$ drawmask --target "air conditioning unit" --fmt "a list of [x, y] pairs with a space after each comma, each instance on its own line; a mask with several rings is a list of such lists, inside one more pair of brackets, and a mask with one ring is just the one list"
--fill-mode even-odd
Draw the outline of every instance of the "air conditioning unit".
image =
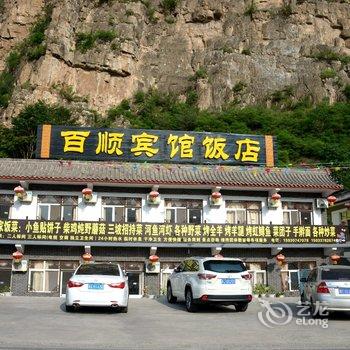
[[22, 198], [20, 198], [15, 195], [15, 200], [17, 200], [19, 202], [32, 202], [33, 196], [33, 195], [32, 191], [25, 191], [26, 195]]
[[26, 260], [20, 260], [22, 261], [18, 262], [13, 261], [12, 264], [12, 271], [15, 272], [27, 272], [28, 268], [28, 261]]
[[84, 198], [84, 195], [83, 198], [83, 202], [86, 204], [95, 204], [97, 201], [97, 194], [95, 193], [93, 193], [91, 197], [92, 198], [88, 200]]
[[148, 273], [160, 273], [160, 262], [150, 263], [152, 262], [147, 261], [145, 264], [145, 272]]
[[328, 202], [326, 198], [320, 198], [316, 199], [316, 207], [320, 209], [325, 209], [329, 207]]

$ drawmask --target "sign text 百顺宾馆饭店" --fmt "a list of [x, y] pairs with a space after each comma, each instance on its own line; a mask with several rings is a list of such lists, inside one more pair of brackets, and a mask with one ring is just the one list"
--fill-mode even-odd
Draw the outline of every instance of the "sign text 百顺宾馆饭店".
[[31, 220], [0, 220], [0, 240], [12, 240], [19, 241], [23, 240], [36, 241], [65, 241], [127, 243], [188, 243], [253, 244], [332, 244], [336, 243], [340, 230], [340, 226], [323, 226], [251, 225], [207, 224], [178, 224], [126, 223], [96, 222], [74, 222]]
[[98, 129], [75, 127], [43, 125], [39, 127], [36, 155], [40, 158], [75, 159], [144, 162], [158, 162], [206, 164], [249, 164], [274, 166], [277, 155], [275, 146], [274, 137], [267, 135], [245, 135], [222, 133], [208, 133], [181, 131], [148, 130], [140, 129]]

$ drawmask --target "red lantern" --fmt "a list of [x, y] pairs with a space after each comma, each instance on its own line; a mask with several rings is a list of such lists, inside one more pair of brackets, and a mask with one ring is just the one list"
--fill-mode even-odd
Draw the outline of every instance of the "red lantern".
[[13, 259], [15, 262], [19, 262], [21, 261], [23, 257], [23, 253], [19, 252], [21, 251], [17, 251], [12, 254]]
[[155, 263], [159, 261], [159, 257], [156, 255], [151, 255], [150, 257], [149, 255], [149, 260], [151, 263]]
[[151, 191], [149, 195], [151, 198], [157, 198], [159, 196], [159, 192], [157, 191]]
[[21, 186], [18, 186], [14, 188], [15, 195], [19, 198], [24, 198], [26, 194], [26, 193], [25, 189]]
[[284, 261], [285, 260], [285, 256], [284, 255], [280, 253], [280, 254], [277, 255], [276, 258], [277, 261]]
[[222, 195], [220, 192], [213, 192], [211, 196], [212, 196], [213, 199], [220, 199]]
[[149, 201], [156, 204], [158, 203], [159, 192], [154, 190], [152, 190], [149, 194]]
[[277, 193], [274, 193], [271, 197], [272, 200], [277, 201], [281, 199], [281, 195]]
[[284, 255], [280, 253], [280, 255], [279, 253], [276, 257], [277, 263], [278, 265], [282, 265], [285, 260], [285, 256]]
[[91, 261], [93, 257], [92, 256], [90, 253], [84, 253], [82, 256], [82, 257], [85, 263], [86, 262], [87, 262]]
[[333, 264], [336, 264], [340, 261], [341, 257], [337, 254], [332, 254], [330, 257], [331, 260]]
[[335, 196], [331, 195], [332, 196], [328, 196], [327, 199], [327, 200], [330, 206], [334, 205], [335, 201], [336, 203], [337, 198]]
[[84, 188], [82, 191], [83, 196], [85, 200], [90, 200], [92, 198], [92, 194], [93, 192], [91, 188]]

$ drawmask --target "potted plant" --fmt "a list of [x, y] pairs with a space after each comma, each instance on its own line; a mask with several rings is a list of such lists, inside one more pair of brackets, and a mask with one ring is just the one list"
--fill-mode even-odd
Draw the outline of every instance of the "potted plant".
[[275, 289], [271, 286], [267, 286], [266, 289], [266, 293], [268, 297], [275, 297], [276, 293]]
[[266, 286], [263, 284], [256, 284], [253, 289], [253, 294], [258, 295], [256, 296], [260, 297], [266, 296]]
[[275, 296], [277, 297], [281, 297], [279, 298], [284, 297], [284, 292], [277, 292]]
[[5, 296], [9, 296], [11, 295], [10, 288], [9, 286], [0, 286], [0, 295]]

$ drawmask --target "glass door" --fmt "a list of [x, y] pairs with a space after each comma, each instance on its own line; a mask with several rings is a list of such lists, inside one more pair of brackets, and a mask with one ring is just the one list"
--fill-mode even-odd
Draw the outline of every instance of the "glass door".
[[128, 280], [129, 292], [129, 296], [132, 297], [141, 297], [142, 295], [142, 282], [141, 284], [142, 273], [138, 272], [127, 272]]
[[65, 297], [66, 291], [66, 286], [69, 279], [70, 279], [74, 272], [74, 270], [61, 270], [60, 279], [60, 297]]
[[299, 270], [288, 270], [288, 283], [289, 291], [294, 291], [299, 290]]

